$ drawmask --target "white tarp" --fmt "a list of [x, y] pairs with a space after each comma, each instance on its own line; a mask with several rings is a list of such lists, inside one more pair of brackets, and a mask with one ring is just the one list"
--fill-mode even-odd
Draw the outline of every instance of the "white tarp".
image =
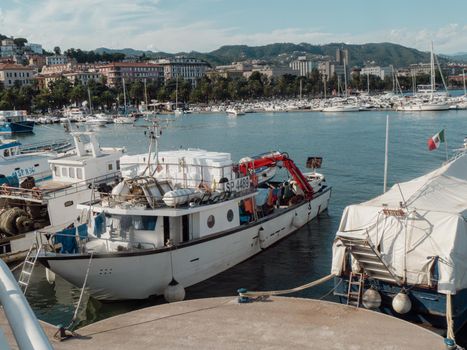
[[[337, 236], [368, 238], [374, 246], [378, 247], [385, 263], [400, 277], [406, 277], [407, 284], [430, 284], [432, 264], [437, 257], [439, 273], [438, 292], [446, 294], [453, 294], [467, 286], [467, 152], [456, 159], [429, 174], [404, 183], [397, 184], [384, 194], [369, 201], [356, 205], [350, 205], [344, 211]], [[344, 258], [344, 247], [336, 240], [333, 249], [332, 273], [340, 274]], [[399, 210], [401, 202], [407, 206], [403, 210], [408, 214], [404, 217], [383, 214], [383, 208]]]

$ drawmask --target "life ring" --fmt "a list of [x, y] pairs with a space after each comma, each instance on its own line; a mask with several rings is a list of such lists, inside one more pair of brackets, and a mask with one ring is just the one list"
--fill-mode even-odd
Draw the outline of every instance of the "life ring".
[[42, 197], [42, 193], [40, 189], [41, 188], [35, 187], [34, 187], [31, 189], [32, 193], [32, 197], [37, 199], [41, 199]]

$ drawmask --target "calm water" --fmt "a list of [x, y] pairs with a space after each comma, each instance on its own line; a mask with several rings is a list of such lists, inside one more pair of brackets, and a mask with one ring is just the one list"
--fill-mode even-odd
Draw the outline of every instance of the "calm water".
[[[467, 132], [467, 111], [450, 111], [437, 113], [423, 113], [367, 112], [334, 114], [312, 113], [266, 113], [248, 114], [234, 119], [222, 114], [192, 114], [168, 121], [161, 140], [161, 149], [166, 150], [191, 147], [230, 152], [235, 160], [245, 156], [272, 150], [287, 151], [302, 169], [307, 157], [313, 155], [324, 157], [322, 172], [327, 176], [328, 184], [333, 185], [333, 193], [328, 213], [278, 244], [257, 256], [209, 280], [187, 289], [187, 299], [233, 295], [240, 286], [254, 290], [282, 289], [297, 286], [328, 274], [331, 262], [331, 244], [345, 205], [366, 200], [381, 193], [383, 185], [383, 176], [386, 114], [390, 116], [390, 129], [389, 184], [407, 180], [425, 173], [439, 166], [445, 159], [444, 148], [431, 152], [427, 150], [427, 139], [445, 127], [449, 149], [460, 147]], [[28, 298], [38, 317], [53, 324], [69, 324], [79, 296], [79, 290], [58, 278], [55, 286], [47, 283], [43, 269], [38, 267], [28, 293]], [[146, 152], [147, 146], [143, 128], [119, 125], [96, 128], [102, 146], [125, 146], [129, 154]], [[90, 298], [86, 298], [87, 303], [80, 315], [81, 324], [85, 324], [123, 312], [163, 302], [160, 298], [136, 302], [102, 303]], [[63, 128], [58, 125], [44, 127], [37, 126], [34, 136], [20, 137], [23, 144], [47, 139], [64, 137]], [[302, 297], [321, 298], [333, 287], [328, 284], [295, 294]]]

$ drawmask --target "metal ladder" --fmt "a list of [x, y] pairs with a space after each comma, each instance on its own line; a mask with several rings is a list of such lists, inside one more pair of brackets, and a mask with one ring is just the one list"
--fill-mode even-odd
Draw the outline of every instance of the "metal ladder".
[[23, 266], [18, 280], [18, 284], [25, 295], [29, 285], [32, 274], [39, 254], [41, 249], [37, 249], [37, 245], [35, 242], [30, 248], [23, 263]]
[[[352, 305], [357, 307], [358, 308], [361, 304], [361, 300], [364, 281], [364, 274], [362, 273], [357, 273], [351, 272], [349, 276], [348, 286], [347, 301], [347, 305]], [[357, 286], [357, 291], [354, 290], [353, 286]]]

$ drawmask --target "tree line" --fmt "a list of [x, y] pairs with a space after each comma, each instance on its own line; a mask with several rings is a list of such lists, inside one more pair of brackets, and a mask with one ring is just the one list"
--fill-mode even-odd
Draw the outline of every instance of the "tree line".
[[[325, 88], [327, 97], [344, 93], [344, 82], [335, 75], [326, 83], [316, 69], [308, 77], [301, 77], [286, 75], [270, 78], [258, 72], [254, 72], [247, 78], [231, 78], [218, 75], [201, 77], [194, 88], [189, 80], [169, 80], [165, 82], [154, 80], [149, 80], [146, 85], [141, 81], [132, 81], [126, 84], [127, 104], [136, 106], [146, 99], [162, 102], [174, 102], [177, 98], [180, 103], [218, 103], [228, 101], [241, 101], [280, 98], [296, 98], [300, 96], [300, 91], [303, 98], [324, 97]], [[73, 82], [63, 77], [50, 83], [48, 89], [39, 89], [37, 82], [29, 86], [16, 85], [8, 89], [3, 88], [0, 84], [0, 110], [23, 109], [32, 112], [45, 112], [62, 108], [72, 105], [80, 106], [83, 102], [88, 100], [88, 88], [93, 109], [110, 110], [119, 106], [123, 106], [123, 88], [120, 81], [115, 87], [108, 87], [104, 76], [100, 81], [90, 81], [86, 87], [78, 81]], [[371, 93], [394, 90], [392, 77], [387, 77], [383, 80], [376, 76], [369, 75]], [[368, 76], [352, 75], [348, 82], [348, 92], [366, 91]], [[412, 86], [412, 79], [399, 77], [399, 84], [402, 90], [410, 90]], [[430, 84], [429, 75], [417, 76], [417, 84]]]

